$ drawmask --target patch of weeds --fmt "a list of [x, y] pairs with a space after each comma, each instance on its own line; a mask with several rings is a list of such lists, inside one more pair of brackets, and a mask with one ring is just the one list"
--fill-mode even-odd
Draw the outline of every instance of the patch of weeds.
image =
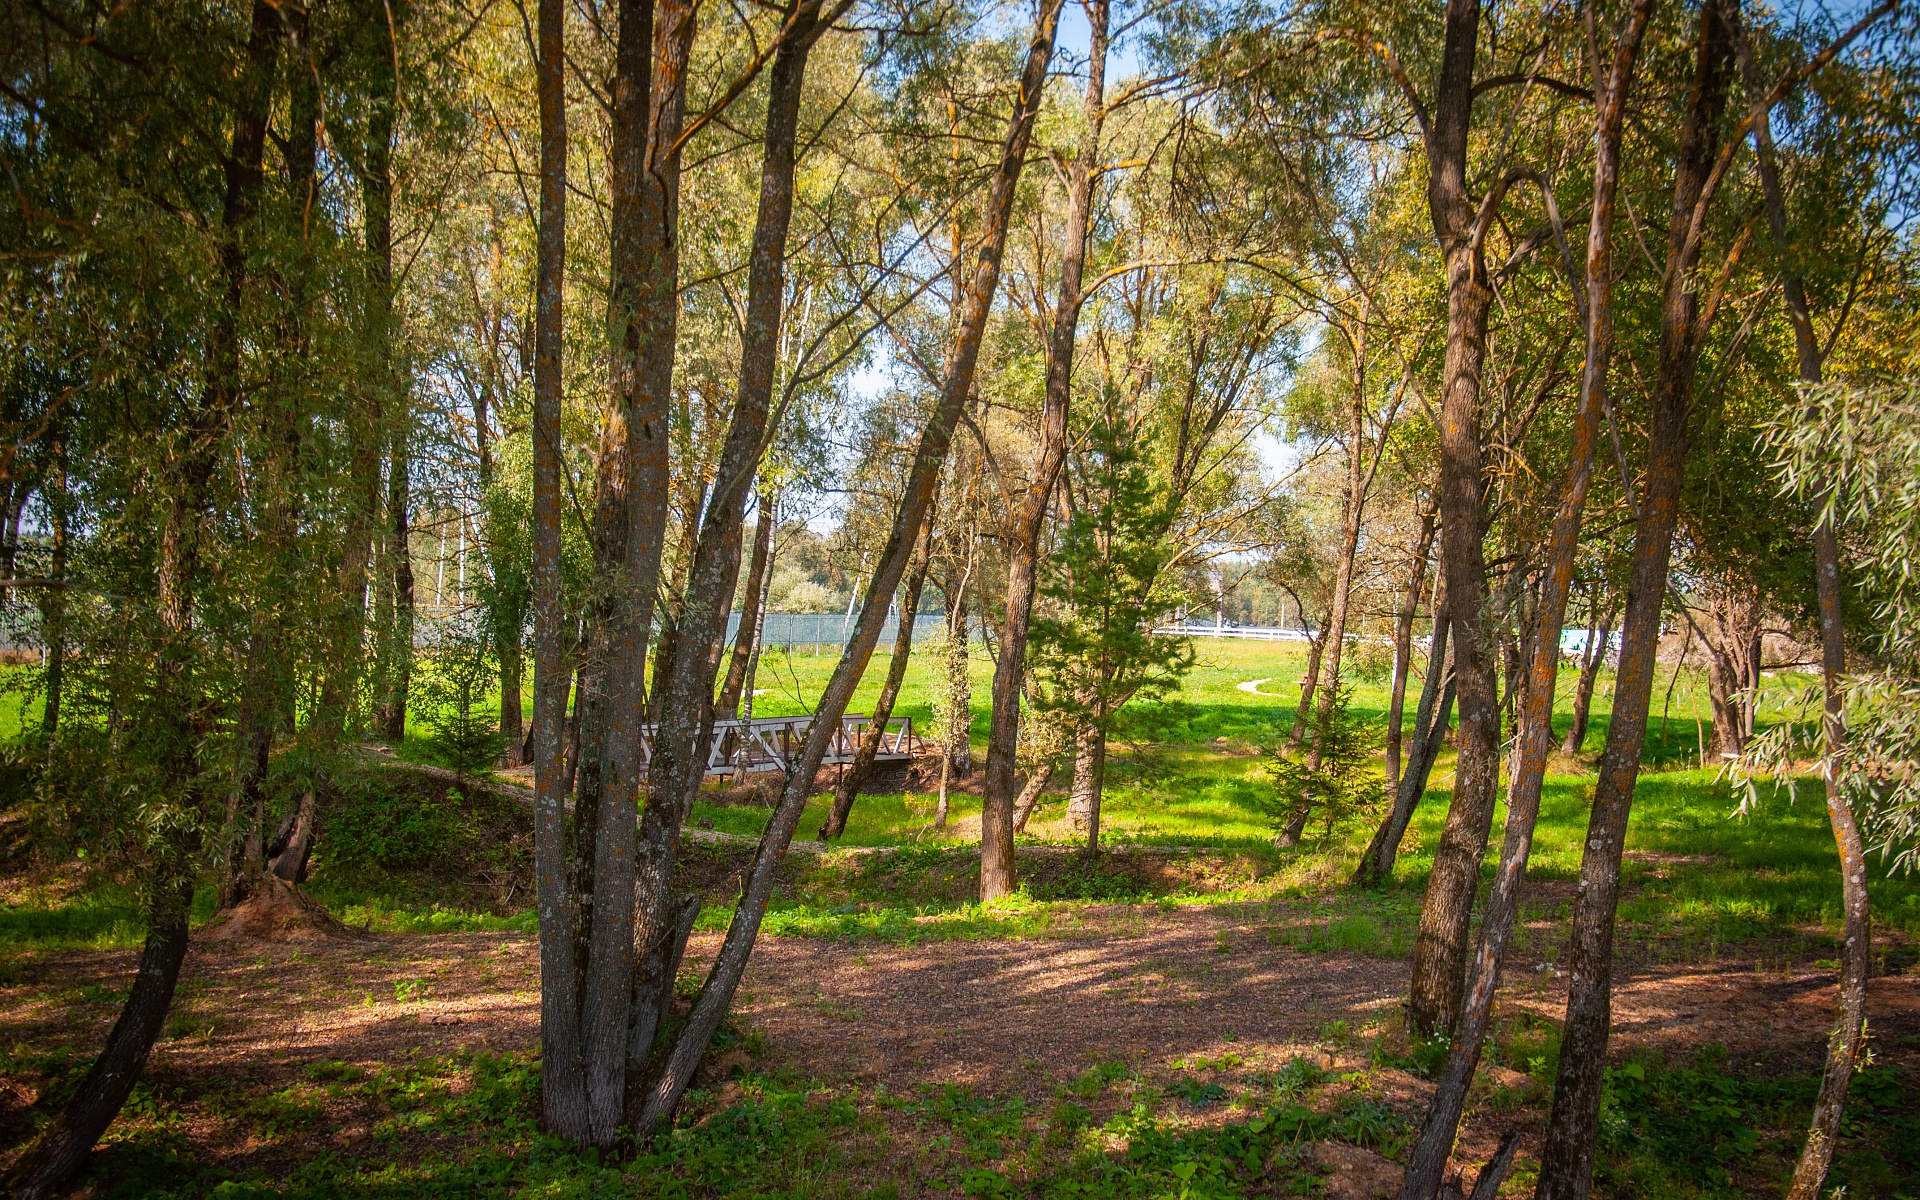
[[1113, 1083], [1129, 1077], [1132, 1072], [1126, 1064], [1119, 1062], [1108, 1062], [1096, 1065], [1083, 1072], [1063, 1088], [1066, 1092], [1084, 1099], [1093, 1099]]
[[1170, 1069], [1176, 1071], [1189, 1070], [1229, 1070], [1243, 1065], [1244, 1061], [1237, 1053], [1229, 1052], [1215, 1058], [1197, 1057], [1175, 1059], [1169, 1065]]
[[1410, 1126], [1408, 1121], [1377, 1100], [1350, 1095], [1343, 1100], [1329, 1127], [1334, 1136], [1362, 1147], [1377, 1150], [1389, 1158], [1396, 1157], [1404, 1147]]
[[1214, 1082], [1205, 1082], [1195, 1079], [1180, 1079], [1167, 1087], [1168, 1093], [1196, 1107], [1203, 1107], [1223, 1101], [1228, 1095], [1226, 1087]]
[[247, 1109], [261, 1137], [272, 1138], [301, 1130], [318, 1123], [324, 1115], [324, 1108], [317, 1098], [296, 1087], [288, 1087], [255, 1101]]
[[428, 981], [421, 979], [410, 979], [408, 980], [396, 980], [393, 985], [394, 999], [396, 1003], [408, 1003], [424, 1000], [430, 988]]
[[1353, 1044], [1353, 1035], [1348, 1022], [1342, 1018], [1322, 1023], [1318, 1029], [1318, 1035], [1321, 1040], [1337, 1049], [1346, 1049]]
[[1369, 1058], [1373, 1066], [1401, 1069], [1422, 1078], [1432, 1078], [1444, 1061], [1450, 1048], [1450, 1040], [1442, 1033], [1427, 1039], [1410, 1038], [1400, 1033], [1389, 1033], [1375, 1039]]
[[362, 1081], [367, 1077], [367, 1071], [360, 1067], [339, 1061], [327, 1061], [309, 1064], [305, 1070], [306, 1079], [317, 1082], [352, 1083]]
[[1296, 1056], [1277, 1071], [1267, 1072], [1255, 1077], [1255, 1082], [1274, 1089], [1276, 1103], [1286, 1106], [1299, 1104], [1310, 1092], [1324, 1085], [1331, 1076], [1328, 1072], [1312, 1061], [1300, 1056]]

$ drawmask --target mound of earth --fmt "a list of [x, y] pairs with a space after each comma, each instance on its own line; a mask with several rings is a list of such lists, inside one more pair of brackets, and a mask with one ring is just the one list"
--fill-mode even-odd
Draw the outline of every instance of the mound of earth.
[[368, 934], [342, 923], [300, 890], [269, 873], [251, 897], [213, 920], [194, 935], [202, 943], [231, 943], [249, 941], [288, 943], [314, 943], [367, 938]]

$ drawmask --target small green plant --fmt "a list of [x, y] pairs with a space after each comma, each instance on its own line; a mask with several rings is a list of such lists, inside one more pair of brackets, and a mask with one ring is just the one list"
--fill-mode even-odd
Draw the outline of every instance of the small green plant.
[[394, 1000], [398, 1003], [409, 1003], [424, 999], [429, 987], [427, 981], [420, 979], [411, 979], [407, 980], [396, 980], [393, 985]]
[[1067, 1092], [1083, 1099], [1094, 1099], [1112, 1084], [1131, 1075], [1131, 1070], [1125, 1063], [1109, 1062], [1095, 1065], [1081, 1074], [1064, 1088]]
[[1322, 1023], [1319, 1027], [1318, 1034], [1322, 1041], [1338, 1049], [1344, 1049], [1352, 1045], [1353, 1036], [1348, 1022], [1342, 1018]]

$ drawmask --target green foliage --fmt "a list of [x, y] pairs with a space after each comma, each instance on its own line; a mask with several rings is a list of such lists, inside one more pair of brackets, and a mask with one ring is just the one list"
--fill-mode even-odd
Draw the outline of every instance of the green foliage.
[[414, 689], [420, 694], [422, 714], [431, 731], [426, 743], [439, 763], [462, 774], [476, 774], [490, 767], [500, 756], [502, 746], [496, 718], [484, 705], [494, 674], [487, 631], [469, 619], [455, 618], [445, 622], [450, 628], [440, 631], [440, 643], [425, 655], [414, 675]]
[[1038, 705], [1093, 722], [1104, 731], [1111, 716], [1131, 699], [1150, 700], [1168, 697], [1195, 661], [1191, 640], [1154, 634], [1154, 623], [1177, 603], [1180, 594], [1169, 570], [1174, 554], [1168, 535], [1180, 507], [1153, 475], [1132, 431], [1120, 427], [1109, 415], [1089, 430], [1078, 489], [1080, 500], [1046, 565], [1040, 592], [1051, 604], [1032, 624], [1030, 655], [1040, 684]]
[[1265, 767], [1273, 789], [1272, 798], [1263, 805], [1273, 825], [1279, 829], [1307, 814], [1318, 814], [1324, 838], [1330, 841], [1339, 827], [1376, 813], [1384, 801], [1383, 780], [1378, 774], [1370, 726], [1351, 713], [1352, 688], [1337, 685], [1326, 708], [1316, 711], [1309, 740], [1318, 757], [1317, 766], [1303, 748], [1290, 754], [1283, 748], [1271, 752]]

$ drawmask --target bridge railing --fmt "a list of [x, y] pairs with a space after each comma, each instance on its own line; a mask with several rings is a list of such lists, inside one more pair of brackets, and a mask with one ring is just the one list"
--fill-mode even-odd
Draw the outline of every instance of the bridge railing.
[[[704, 775], [726, 775], [742, 769], [749, 773], [788, 770], [799, 757], [814, 720], [812, 713], [791, 716], [715, 721]], [[866, 714], [846, 714], [839, 722], [822, 762], [823, 766], [851, 762], [871, 721]], [[909, 717], [894, 717], [885, 722], [876, 761], [910, 760], [920, 749]], [[656, 727], [649, 724], [642, 729], [642, 763], [650, 762]]]

